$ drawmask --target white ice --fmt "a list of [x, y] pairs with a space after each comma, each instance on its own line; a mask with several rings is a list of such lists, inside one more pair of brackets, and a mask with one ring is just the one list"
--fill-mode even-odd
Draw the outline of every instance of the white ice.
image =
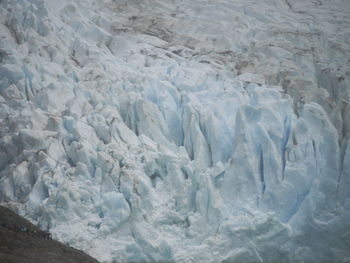
[[350, 262], [350, 257], [350, 29], [350, 4], [345, 0], [292, 1], [288, 0], [152, 1], [105, 0], [101, 1], [1, 0], [0, 9], [0, 202], [52, 233], [54, 238], [82, 250], [104, 262]]

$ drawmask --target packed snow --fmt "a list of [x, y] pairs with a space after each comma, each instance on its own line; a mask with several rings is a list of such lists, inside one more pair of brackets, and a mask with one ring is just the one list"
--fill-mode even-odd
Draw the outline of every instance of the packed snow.
[[52, 233], [55, 238], [88, 253], [103, 262], [350, 262], [350, 2], [346, 0], [244, 0], [193, 1], [187, 0], [100, 0], [63, 1], [43, 0], [0, 0], [0, 202]]

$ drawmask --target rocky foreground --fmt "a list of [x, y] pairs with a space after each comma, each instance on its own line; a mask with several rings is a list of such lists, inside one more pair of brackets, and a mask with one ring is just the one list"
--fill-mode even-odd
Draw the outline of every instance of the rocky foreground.
[[[0, 205], [0, 262], [5, 263], [17, 263], [21, 262], [30, 263], [51, 262], [49, 263], [64, 262], [71, 263], [80, 262], [93, 263], [98, 261], [83, 252], [70, 247], [50, 238], [43, 233], [46, 233], [25, 219], [8, 209]], [[23, 231], [29, 229], [32, 231]]]

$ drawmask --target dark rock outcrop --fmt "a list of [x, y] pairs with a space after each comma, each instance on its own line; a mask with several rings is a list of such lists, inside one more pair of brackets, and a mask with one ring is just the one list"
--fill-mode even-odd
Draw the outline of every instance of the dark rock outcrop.
[[63, 244], [51, 238], [48, 232], [43, 231], [28, 221], [7, 208], [0, 206], [0, 262], [5, 263], [56, 263], [76, 263], [80, 262], [89, 263], [97, 263], [98, 261], [81, 251]]

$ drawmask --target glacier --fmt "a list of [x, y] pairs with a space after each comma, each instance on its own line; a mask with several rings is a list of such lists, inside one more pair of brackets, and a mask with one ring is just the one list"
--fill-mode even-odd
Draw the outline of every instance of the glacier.
[[346, 0], [262, 0], [175, 1], [167, 0], [84, 0], [78, 1], [0, 0], [0, 202], [53, 234], [54, 238], [88, 253], [103, 262], [350, 262], [350, 2]]

